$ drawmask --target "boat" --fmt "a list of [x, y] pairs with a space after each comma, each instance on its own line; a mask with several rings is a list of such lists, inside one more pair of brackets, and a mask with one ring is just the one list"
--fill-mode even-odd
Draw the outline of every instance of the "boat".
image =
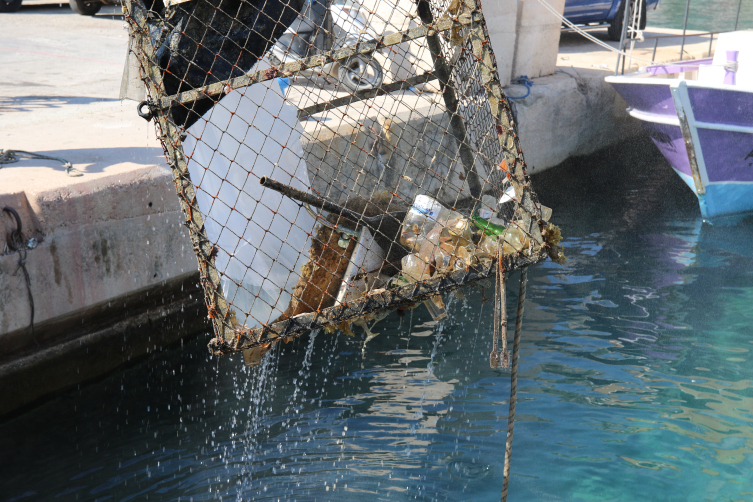
[[703, 218], [709, 220], [753, 211], [753, 30], [720, 33], [713, 57], [702, 59], [652, 65], [641, 68], [638, 72], [605, 78], [629, 105], [628, 111], [631, 116], [641, 121], [644, 128], [674, 170], [696, 194]]

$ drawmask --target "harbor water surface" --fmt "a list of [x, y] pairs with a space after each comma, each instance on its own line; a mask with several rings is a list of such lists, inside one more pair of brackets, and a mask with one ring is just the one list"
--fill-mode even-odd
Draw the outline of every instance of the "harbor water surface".
[[[491, 283], [484, 289], [466, 289], [464, 298], [446, 296], [451, 320], [435, 325], [422, 305], [400, 317], [393, 313], [374, 327], [380, 334], [364, 348], [360, 327], [354, 337], [320, 332], [274, 348], [257, 368], [245, 368], [239, 357], [213, 358], [206, 353], [207, 333], [185, 341], [181, 346], [160, 350], [142, 362], [0, 424], [0, 473], [3, 500], [189, 501], [212, 500], [498, 500], [501, 489], [510, 384], [508, 371], [489, 369], [492, 328]], [[554, 208], [554, 220], [562, 229], [568, 262], [563, 266], [549, 262], [531, 268], [524, 322], [509, 501], [624, 501], [753, 500], [753, 332], [753, 219], [744, 219], [729, 227], [702, 223], [695, 198], [654, 149], [647, 149], [644, 139], [540, 175], [533, 180], [542, 202]], [[508, 312], [515, 312], [517, 272], [508, 281]]]

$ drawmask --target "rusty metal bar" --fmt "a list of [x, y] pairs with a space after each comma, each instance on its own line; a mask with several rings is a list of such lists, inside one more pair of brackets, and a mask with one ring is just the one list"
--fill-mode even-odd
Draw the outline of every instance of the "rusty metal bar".
[[[470, 31], [473, 55], [478, 63], [481, 76], [481, 84], [486, 91], [491, 113], [494, 119], [499, 142], [503, 151], [504, 163], [511, 183], [515, 190], [516, 198], [524, 211], [519, 211], [522, 230], [532, 237], [537, 246], [543, 246], [543, 240], [538, 225], [540, 218], [540, 210], [538, 203], [534, 199], [520, 141], [516, 133], [516, 128], [510, 107], [501, 85], [497, 69], [496, 59], [492, 51], [488, 35], [485, 31], [483, 16], [480, 11], [476, 11], [482, 18], [481, 22], [473, 26]], [[477, 8], [474, 0], [466, 0], [472, 9]]]
[[714, 38], [714, 34], [712, 33], [710, 38], [708, 54], [708, 57], [711, 57], [712, 51], [712, 47]]
[[657, 38], [655, 42], [655, 45], [653, 50], [651, 62], [653, 63], [655, 60], [656, 54], [658, 47], [659, 39]]
[[687, 26], [688, 22], [689, 8], [691, 0], [687, 0], [686, 3], [683, 28], [682, 39], [680, 51], [680, 61], [684, 60], [683, 59], [684, 53], [684, 48], [686, 37]]
[[479, 12], [454, 18], [444, 17], [436, 22], [416, 27], [384, 36], [379, 39], [367, 41], [289, 63], [284, 63], [278, 68], [269, 68], [224, 81], [214, 83], [177, 94], [161, 98], [157, 104], [159, 108], [167, 109], [174, 105], [192, 102], [201, 98], [219, 96], [231, 90], [250, 86], [257, 83], [280, 77], [289, 77], [304, 70], [319, 67], [329, 63], [342, 61], [357, 55], [367, 55], [385, 47], [395, 46], [405, 42], [455, 28], [469, 26], [483, 18]]
[[383, 249], [388, 250], [394, 247], [403, 251], [400, 255], [392, 259], [399, 259], [410, 252], [399, 243], [402, 224], [408, 211], [395, 211], [369, 217], [338, 205], [316, 195], [308, 193], [266, 177], [261, 177], [260, 184], [265, 187], [274, 190], [288, 197], [351, 220], [357, 225], [367, 226], [372, 232], [376, 241]]
[[335, 99], [331, 101], [320, 103], [298, 110], [298, 118], [306, 117], [332, 109], [349, 105], [353, 103], [369, 99], [398, 91], [405, 90], [420, 84], [436, 80], [437, 76], [433, 72], [428, 72], [413, 77], [383, 85], [376, 89], [371, 89], [357, 92], [348, 96]]

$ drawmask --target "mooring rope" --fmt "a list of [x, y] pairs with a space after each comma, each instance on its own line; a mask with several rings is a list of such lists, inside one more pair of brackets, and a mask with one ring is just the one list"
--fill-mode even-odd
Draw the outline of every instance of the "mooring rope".
[[527, 267], [521, 268], [520, 285], [517, 313], [514, 337], [511, 374], [511, 383], [509, 409], [507, 435], [503, 475], [503, 484], [501, 496], [501, 502], [506, 502], [508, 493], [508, 487], [509, 481], [515, 412], [517, 391], [517, 375], [519, 356], [519, 351], [522, 323], [525, 301], [527, 277]]
[[519, 96], [512, 96], [507, 93], [507, 99], [519, 100], [524, 99], [530, 95], [531, 89], [534, 84], [533, 80], [525, 75], [519, 77], [511, 80], [511, 84], [516, 85], [522, 85], [526, 87], [526, 94]]

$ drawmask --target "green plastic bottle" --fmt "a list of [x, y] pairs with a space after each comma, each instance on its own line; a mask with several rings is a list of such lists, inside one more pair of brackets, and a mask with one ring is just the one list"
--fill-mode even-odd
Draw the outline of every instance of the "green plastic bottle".
[[505, 230], [505, 227], [491, 222], [484, 219], [476, 215], [472, 215], [471, 218], [476, 227], [484, 231], [485, 235], [496, 235], [498, 236], [503, 234]]

